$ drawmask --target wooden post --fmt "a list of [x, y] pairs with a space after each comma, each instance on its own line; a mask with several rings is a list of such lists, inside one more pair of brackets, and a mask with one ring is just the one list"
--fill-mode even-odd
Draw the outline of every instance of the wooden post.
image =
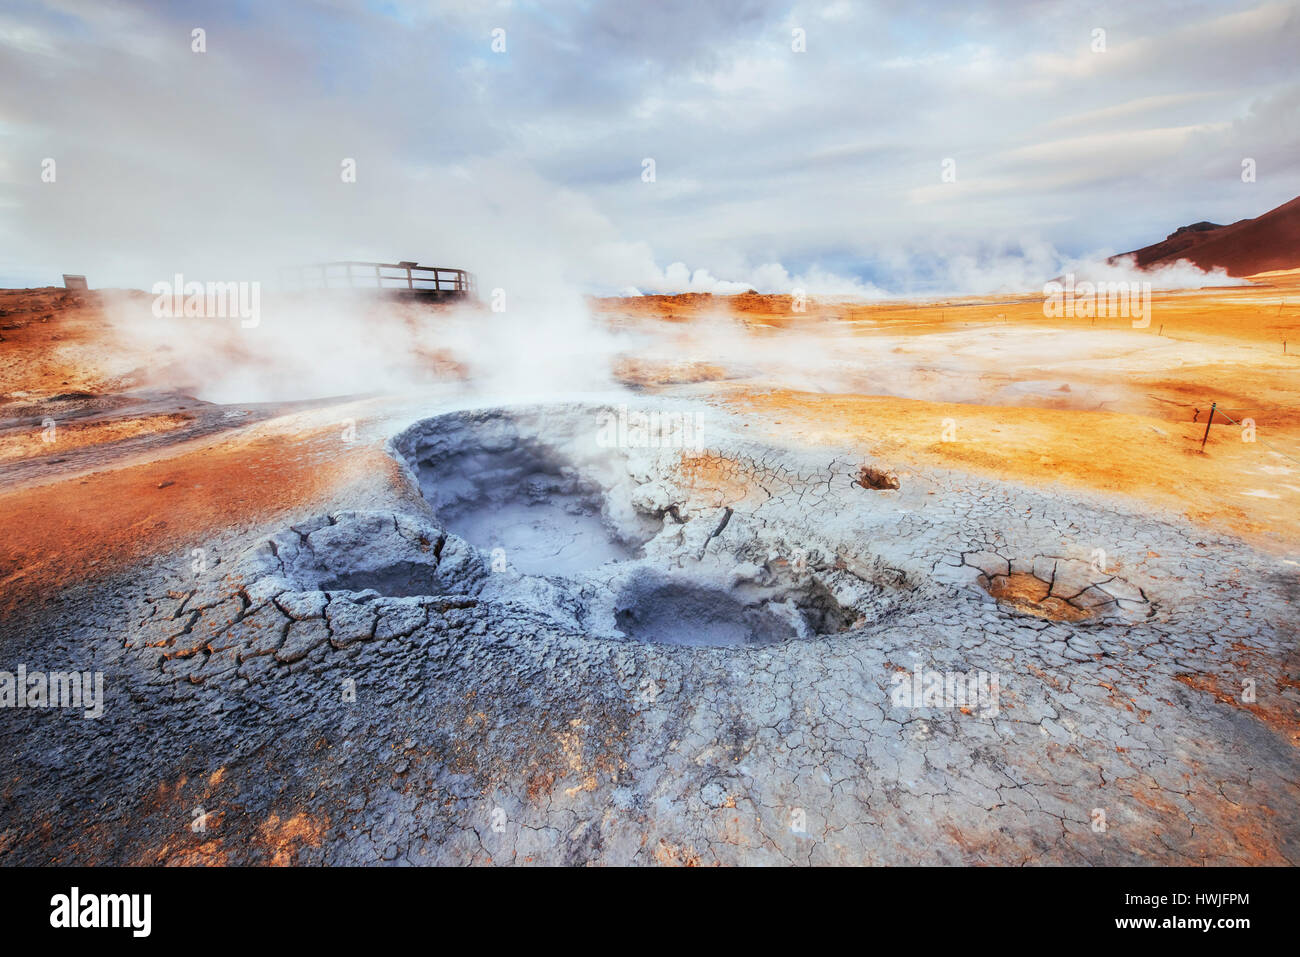
[[1203, 439], [1201, 449], [1203, 451], [1207, 440], [1214, 415], [1217, 406], [1217, 402], [1213, 402], [1211, 408], [1207, 421], [1207, 425]]

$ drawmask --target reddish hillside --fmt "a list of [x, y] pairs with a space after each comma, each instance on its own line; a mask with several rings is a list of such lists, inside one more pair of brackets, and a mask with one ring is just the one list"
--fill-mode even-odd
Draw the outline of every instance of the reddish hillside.
[[1124, 255], [1136, 256], [1137, 265], [1144, 267], [1187, 259], [1202, 269], [1223, 268], [1232, 276], [1245, 276], [1267, 271], [1300, 267], [1300, 196], [1254, 219], [1247, 219], [1225, 226], [1204, 222], [1182, 227], [1162, 241]]

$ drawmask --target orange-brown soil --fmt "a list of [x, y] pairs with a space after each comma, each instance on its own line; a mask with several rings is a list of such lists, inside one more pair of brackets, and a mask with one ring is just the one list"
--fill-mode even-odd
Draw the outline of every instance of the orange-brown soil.
[[196, 441], [179, 446], [165, 457], [0, 493], [0, 615], [13, 601], [123, 566], [144, 557], [173, 550], [182, 566], [191, 548], [223, 531], [249, 527], [278, 518], [289, 521], [312, 510], [330, 510], [350, 486], [380, 480], [397, 481], [397, 467], [377, 443], [343, 447], [334, 424], [295, 429], [287, 422], [274, 422], [272, 428], [257, 428], [216, 441]]
[[1031, 574], [1018, 572], [1008, 575], [996, 575], [988, 586], [989, 593], [999, 600], [1025, 613], [1053, 620], [1077, 621], [1089, 617], [1089, 613], [1084, 609], [1075, 606], [1060, 598], [1049, 595], [1049, 585]]
[[[84, 422], [72, 421], [56, 430], [59, 452], [94, 445], [101, 445], [127, 438], [169, 431], [192, 421], [194, 417], [183, 413], [167, 413], [158, 415], [130, 416], [107, 420]], [[53, 451], [43, 429], [39, 432], [26, 429], [7, 433], [0, 433], [0, 463], [46, 455]]]
[[[1300, 272], [1266, 276], [1247, 286], [1155, 294], [1151, 327], [1135, 330], [1130, 319], [1048, 319], [1039, 296], [925, 303], [810, 303], [806, 312], [794, 312], [789, 296], [653, 297], [592, 301], [592, 311], [607, 328], [655, 335], [669, 349], [670, 359], [611, 356], [611, 371], [648, 393], [692, 396], [745, 415], [748, 429], [785, 441], [860, 449], [864, 459], [907, 480], [907, 466], [938, 465], [1018, 482], [1061, 483], [1175, 510], [1205, 527], [1232, 532], [1271, 548], [1293, 550], [1300, 536], [1300, 414], [1296, 401], [1300, 354]], [[339, 409], [326, 407], [315, 417], [286, 412], [246, 426], [236, 419], [217, 434], [193, 434], [187, 412], [126, 414], [120, 395], [145, 383], [159, 389], [156, 358], [118, 342], [103, 316], [113, 294], [45, 289], [0, 292], [0, 417], [0, 562], [0, 587], [7, 601], [170, 549], [182, 550], [212, 530], [251, 527], [266, 519], [336, 505], [340, 490], [368, 482], [397, 482], [396, 470], [377, 442], [339, 443]], [[47, 450], [41, 439], [42, 409], [60, 403], [77, 407], [76, 415], [59, 418], [59, 443]], [[1243, 441], [1244, 428], [1217, 416], [1204, 453], [1199, 448], [1212, 400], [1239, 422], [1253, 418], [1257, 442]], [[113, 454], [116, 444], [148, 432], [165, 434], [164, 444], [144, 454]], [[13, 471], [98, 446], [103, 455], [34, 473]], [[1014, 390], [1026, 381], [1047, 383], [1026, 393]], [[829, 375], [816, 366], [829, 358], [839, 363]]]
[[[757, 371], [711, 384], [704, 395], [745, 416], [748, 429], [789, 442], [855, 447], [880, 466], [939, 465], [1013, 481], [1063, 484], [1136, 499], [1176, 511], [1197, 522], [1277, 549], [1294, 549], [1300, 531], [1300, 271], [1267, 276], [1247, 286], [1153, 293], [1151, 326], [1135, 330], [1131, 318], [1077, 319], [1045, 318], [1040, 296], [923, 304], [810, 303], [805, 313], [794, 312], [789, 297], [755, 295], [599, 301], [596, 308], [610, 326], [642, 329], [668, 319], [666, 335], [690, 353], [689, 316], [733, 321], [737, 344], [770, 343]], [[860, 381], [841, 375], [806, 383], [770, 357], [789, 352], [808, 362], [802, 348], [810, 339], [824, 344], [826, 352], [848, 356], [863, 348]], [[890, 381], [892, 394], [872, 394], [872, 369], [886, 361], [907, 367]], [[1204, 452], [1200, 448], [1211, 402], [1219, 404]], [[1041, 380], [1047, 384], [1038, 391], [1016, 395], [1017, 383]], [[967, 394], [961, 401], [943, 401], [953, 391]]]

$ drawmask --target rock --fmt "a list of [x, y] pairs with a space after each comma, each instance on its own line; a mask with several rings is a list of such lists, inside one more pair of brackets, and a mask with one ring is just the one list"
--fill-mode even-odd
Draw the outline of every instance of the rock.
[[278, 661], [289, 664], [302, 660], [315, 648], [329, 641], [330, 635], [324, 619], [312, 619], [293, 621], [290, 625], [287, 635], [282, 646], [274, 652], [274, 656]]

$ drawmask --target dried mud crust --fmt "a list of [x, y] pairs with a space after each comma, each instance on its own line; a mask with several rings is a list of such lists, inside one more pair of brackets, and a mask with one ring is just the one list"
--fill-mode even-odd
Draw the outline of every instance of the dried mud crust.
[[[97, 722], [55, 712], [0, 710], [4, 740], [0, 862], [445, 863], [1295, 863], [1300, 860], [1293, 576], [1245, 546], [1133, 511], [936, 472], [910, 475], [896, 491], [857, 485], [863, 462], [754, 445], [719, 427], [706, 449], [590, 449], [594, 409], [565, 406], [450, 414], [420, 423], [394, 438], [391, 449], [433, 506], [427, 513], [379, 509], [332, 512], [276, 532], [186, 583], [143, 582], [143, 597], [118, 621], [73, 604], [48, 627], [107, 677], [106, 713]], [[476, 499], [454, 461], [475, 451], [547, 461], [597, 495], [587, 503], [633, 556], [551, 576], [520, 573], [440, 525], [438, 497], [451, 486]], [[898, 707], [890, 694], [916, 668], [946, 673], [992, 672], [1000, 677], [999, 708]], [[1111, 596], [1077, 621], [1023, 613], [987, 591], [1026, 576], [1073, 609], [1091, 588]], [[751, 621], [750, 629], [711, 629], [709, 614], [726, 597], [725, 623]], [[664, 641], [686, 626], [720, 641]], [[61, 664], [37, 659], [28, 644], [28, 669]]]
[[981, 570], [977, 583], [1005, 605], [1020, 612], [1048, 619], [1070, 621], [1111, 618], [1137, 620], [1155, 615], [1155, 610], [1143, 589], [1108, 571], [1101, 564], [1064, 557], [1040, 555], [1027, 559], [1008, 559], [992, 551], [963, 555], [964, 565]]

